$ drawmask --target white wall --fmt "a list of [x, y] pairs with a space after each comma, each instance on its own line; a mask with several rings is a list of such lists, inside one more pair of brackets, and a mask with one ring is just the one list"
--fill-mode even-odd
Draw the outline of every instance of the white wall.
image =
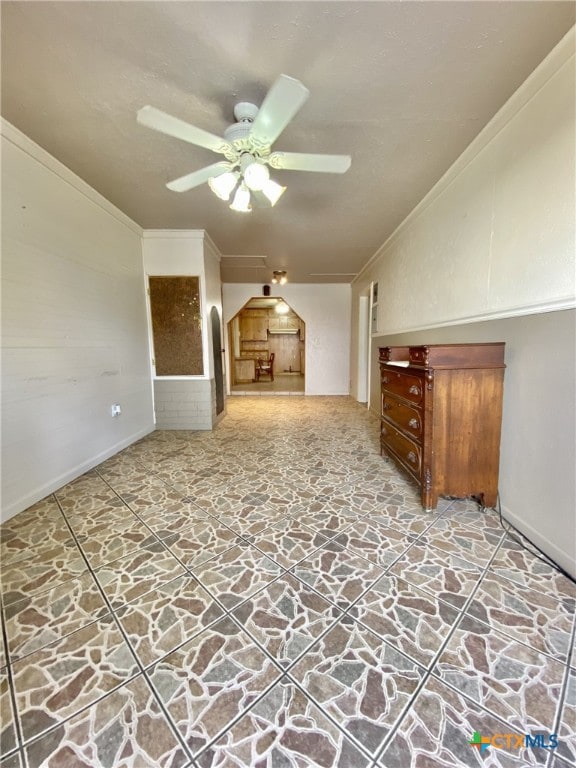
[[[12, 126], [2, 122], [2, 290], [3, 307], [2, 398], [2, 519], [7, 519], [153, 429], [152, 397], [141, 250], [141, 229], [98, 194]], [[109, 407], [115, 402], [122, 406], [122, 416], [112, 419]]]
[[[207, 324], [205, 319], [207, 310], [206, 281], [204, 262], [204, 230], [146, 230], [143, 234], [142, 249], [146, 282], [149, 276], [194, 276], [199, 278], [200, 301], [203, 320], [202, 329], [203, 364], [203, 373], [199, 378], [210, 378], [212, 362], [208, 340]], [[150, 337], [152, 341], [151, 325], [150, 323]]]
[[[305, 352], [305, 395], [347, 395], [350, 390], [350, 286], [339, 284], [315, 285], [289, 283], [274, 289], [273, 294], [281, 296], [306, 323]], [[230, 284], [223, 284], [224, 310], [224, 321], [226, 325], [251, 297], [262, 295], [262, 284]]]
[[[225, 342], [226, 337], [224, 329], [222, 298], [222, 287], [220, 271], [221, 254], [206, 232], [204, 232], [204, 239], [205, 298], [206, 310], [206, 324], [209, 346], [209, 372], [211, 379], [215, 376], [214, 368], [212, 335], [210, 321], [210, 313], [212, 308], [216, 306], [221, 322], [221, 345], [224, 350], [228, 346]], [[223, 357], [223, 365], [225, 368], [225, 357]]]
[[[507, 342], [504, 417], [501, 462], [501, 488], [506, 516], [568, 570], [576, 574], [576, 538], [574, 528], [574, 395], [575, 391], [573, 313], [562, 311], [575, 307], [575, 100], [574, 33], [573, 29], [532, 75], [372, 259], [353, 284], [353, 317], [372, 280], [379, 283], [378, 329], [373, 343], [371, 408], [378, 410], [376, 347], [390, 343], [433, 343], [501, 340]], [[353, 367], [357, 358], [356, 333], [351, 355]]]
[[[214, 306], [222, 313], [221, 288], [219, 264], [221, 255], [204, 230], [146, 230], [143, 234], [143, 257], [146, 280], [153, 275], [199, 276], [202, 328], [203, 375], [195, 376], [169, 376], [156, 377], [153, 367], [156, 424], [159, 429], [211, 429], [217, 421], [215, 395], [213, 349], [209, 310]], [[152, 341], [151, 321], [148, 301], [148, 329]]]

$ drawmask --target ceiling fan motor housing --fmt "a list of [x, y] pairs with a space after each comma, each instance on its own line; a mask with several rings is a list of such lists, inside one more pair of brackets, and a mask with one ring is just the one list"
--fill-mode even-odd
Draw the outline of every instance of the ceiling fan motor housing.
[[234, 115], [238, 122], [227, 127], [224, 132], [225, 139], [240, 153], [245, 152], [249, 152], [258, 157], [264, 158], [270, 154], [270, 144], [267, 142], [262, 142], [250, 135], [253, 123], [259, 111], [257, 106], [248, 102], [239, 102], [234, 109]]
[[148, 105], [141, 108], [137, 114], [137, 121], [144, 126], [181, 140], [223, 155], [227, 162], [218, 162], [173, 180], [166, 185], [172, 191], [183, 192], [220, 177], [224, 180], [231, 176], [236, 182], [241, 174], [246, 185], [254, 192], [267, 190], [264, 194], [274, 204], [285, 189], [269, 178], [267, 165], [276, 169], [324, 172], [331, 173], [344, 173], [350, 166], [351, 158], [347, 156], [308, 153], [272, 152], [270, 148], [309, 96], [309, 91], [300, 81], [286, 75], [280, 75], [268, 91], [260, 107], [250, 102], [238, 102], [233, 109], [237, 122], [225, 129], [225, 139], [219, 136]]
[[234, 116], [237, 122], [245, 121], [246, 120], [252, 122], [254, 121], [258, 113], [259, 109], [256, 105], [248, 102], [239, 102], [234, 108]]
[[239, 102], [234, 109], [234, 115], [237, 122], [229, 126], [225, 130], [224, 135], [227, 141], [232, 142], [246, 139], [251, 129], [252, 124], [258, 112], [258, 107], [248, 102]]
[[247, 122], [235, 123], [226, 128], [224, 132], [225, 139], [229, 142], [232, 143], [236, 141], [243, 141], [248, 137], [251, 127], [251, 122], [245, 121]]

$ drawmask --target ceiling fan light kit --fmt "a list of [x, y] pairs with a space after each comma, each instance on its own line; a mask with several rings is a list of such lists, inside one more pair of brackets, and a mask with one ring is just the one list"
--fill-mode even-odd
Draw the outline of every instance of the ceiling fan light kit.
[[238, 212], [247, 213], [252, 211], [250, 192], [243, 182], [241, 183], [236, 190], [233, 201], [230, 206], [231, 209]]
[[284, 270], [273, 270], [273, 276], [271, 282], [274, 284], [279, 284], [283, 285], [287, 283], [287, 272]]
[[237, 185], [240, 177], [240, 173], [228, 171], [218, 176], [209, 178], [207, 183], [216, 196], [225, 201], [228, 201], [232, 192]]
[[286, 75], [280, 75], [268, 92], [260, 108], [248, 102], [239, 102], [234, 109], [235, 123], [226, 129], [223, 138], [192, 125], [150, 106], [144, 107], [137, 112], [137, 121], [144, 126], [179, 139], [224, 155], [227, 162], [216, 163], [169, 182], [166, 186], [174, 192], [185, 192], [207, 182], [212, 191], [222, 200], [228, 201], [233, 194], [231, 210], [250, 213], [252, 201], [274, 206], [286, 188], [270, 178], [268, 166], [275, 169], [333, 173], [345, 173], [351, 165], [351, 158], [347, 155], [338, 155], [280, 152], [271, 152], [272, 145], [309, 97], [309, 91], [300, 81]]
[[271, 205], [273, 207], [287, 188], [270, 179], [264, 186], [262, 190], [263, 195], [267, 198]]
[[243, 153], [240, 159], [240, 166], [243, 178], [246, 185], [251, 191], [262, 191], [266, 183], [270, 180], [270, 175], [267, 166], [257, 160], [249, 153]]

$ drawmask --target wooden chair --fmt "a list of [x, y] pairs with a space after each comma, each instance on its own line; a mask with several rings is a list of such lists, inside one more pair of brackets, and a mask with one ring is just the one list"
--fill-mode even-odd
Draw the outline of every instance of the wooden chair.
[[274, 372], [273, 370], [275, 353], [270, 353], [269, 357], [267, 360], [258, 358], [256, 362], [256, 369], [255, 373], [257, 382], [261, 381], [260, 380], [261, 376], [270, 376], [270, 381], [274, 382]]

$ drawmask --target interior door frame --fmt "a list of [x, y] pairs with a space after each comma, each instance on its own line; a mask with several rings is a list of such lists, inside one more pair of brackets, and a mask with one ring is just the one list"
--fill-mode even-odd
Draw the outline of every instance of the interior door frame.
[[223, 351], [222, 342], [222, 324], [220, 314], [216, 306], [212, 306], [210, 313], [210, 323], [212, 339], [212, 347], [214, 370], [214, 374], [216, 397], [216, 417], [225, 411], [225, 392]]
[[371, 304], [369, 295], [359, 296], [358, 313], [357, 379], [356, 394], [357, 402], [370, 404], [370, 328]]

